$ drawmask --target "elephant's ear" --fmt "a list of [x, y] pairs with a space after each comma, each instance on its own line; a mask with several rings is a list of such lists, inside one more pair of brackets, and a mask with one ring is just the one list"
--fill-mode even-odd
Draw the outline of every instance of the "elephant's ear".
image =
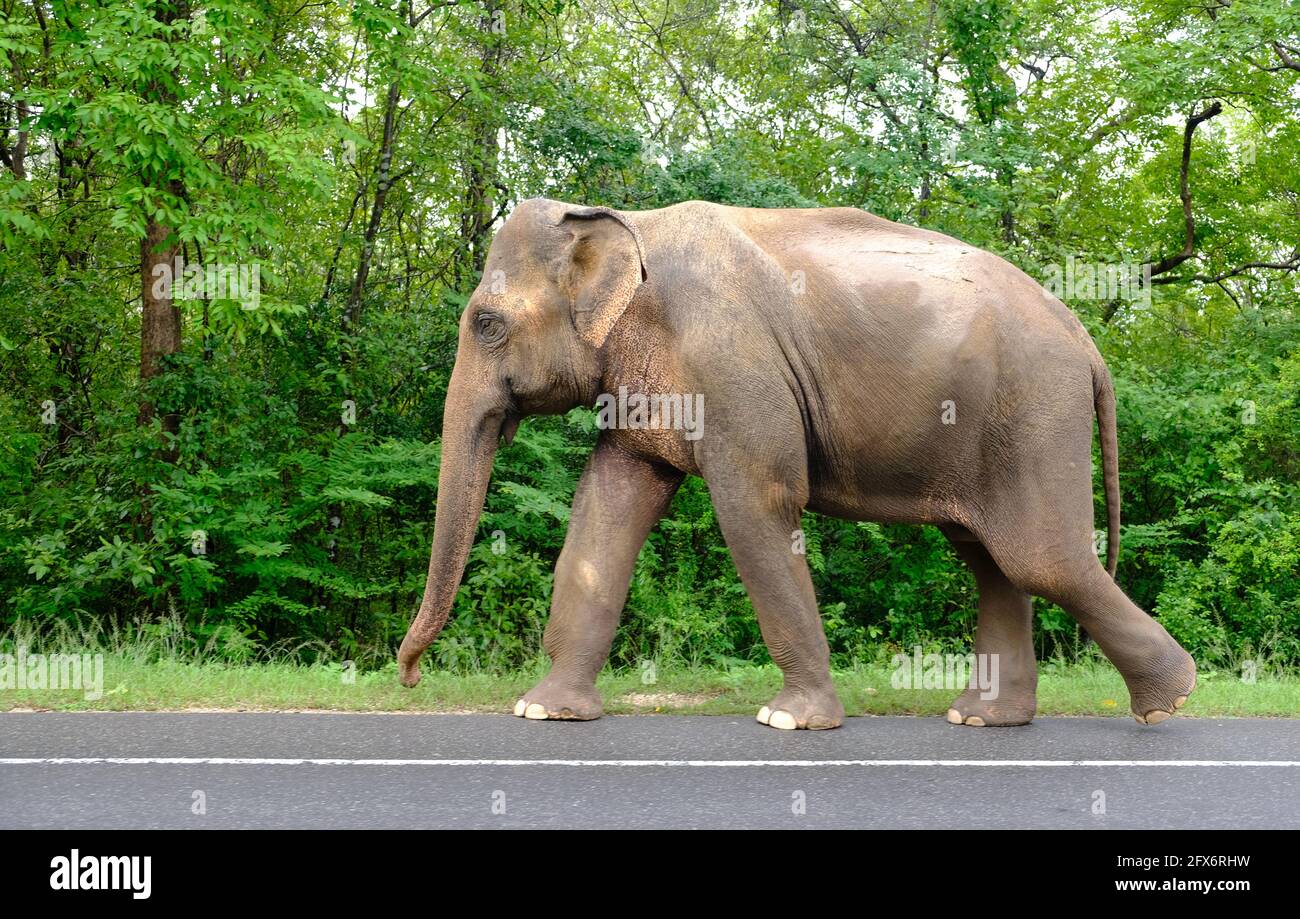
[[565, 282], [571, 301], [573, 323], [582, 338], [599, 349], [630, 302], [638, 287], [646, 278], [640, 233], [622, 214], [605, 207], [570, 208], [559, 224], [571, 233], [567, 254], [568, 267]]

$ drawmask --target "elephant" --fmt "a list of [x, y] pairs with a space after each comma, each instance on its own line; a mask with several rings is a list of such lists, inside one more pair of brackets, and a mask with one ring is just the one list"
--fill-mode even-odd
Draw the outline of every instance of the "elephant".
[[[686, 476], [700, 476], [784, 687], [756, 716], [778, 730], [839, 727], [846, 713], [831, 681], [829, 652], [806, 559], [796, 546], [804, 509], [849, 520], [936, 525], [972, 572], [979, 592], [974, 652], [998, 657], [1001, 683], [995, 699], [969, 688], [951, 704], [948, 721], [971, 726], [1026, 725], [1036, 713], [1037, 671], [1032, 636], [1032, 596], [1058, 604], [1076, 619], [1127, 681], [1133, 717], [1146, 725], [1163, 721], [1185, 703], [1196, 682], [1195, 662], [1158, 622], [1136, 606], [1115, 582], [1120, 516], [1115, 393], [1108, 368], [1083, 325], [1063, 303], [1005, 259], [945, 235], [896, 223], [855, 208], [761, 209], [691, 201], [653, 210], [623, 211], [537, 198], [519, 202], [491, 241], [482, 276], [460, 319], [457, 352], [446, 395], [434, 536], [426, 590], [398, 653], [399, 681], [411, 687], [420, 679], [419, 658], [447, 621], [476, 532], [498, 443], [510, 441], [524, 416], [562, 413], [619, 393], [620, 408], [600, 431], [575, 493], [543, 642], [553, 667], [515, 706], [514, 714], [534, 720], [593, 720], [603, 712], [595, 681], [609, 654], [639, 551]], [[621, 407], [629, 395], [679, 394], [704, 409], [693, 428], [672, 423], [670, 399], [661, 400], [658, 426]], [[1094, 415], [1099, 432], [1108, 542], [1104, 567], [1094, 541], [1092, 447]]]

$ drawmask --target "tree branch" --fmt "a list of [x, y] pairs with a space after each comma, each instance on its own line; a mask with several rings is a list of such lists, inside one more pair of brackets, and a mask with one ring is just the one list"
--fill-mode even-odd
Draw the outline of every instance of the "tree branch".
[[1300, 59], [1291, 55], [1293, 54], [1300, 55], [1300, 51], [1293, 49], [1289, 49], [1279, 41], [1272, 41], [1273, 50], [1277, 53], [1285, 68], [1300, 72]]
[[1221, 281], [1242, 275], [1256, 269], [1277, 270], [1287, 272], [1300, 270], [1300, 247], [1284, 262], [1250, 262], [1216, 275], [1199, 274], [1168, 277], [1150, 281], [1154, 284], [1171, 284], [1195, 281], [1208, 284], [1217, 284]]
[[1184, 126], [1180, 173], [1180, 197], [1182, 204], [1184, 223], [1184, 244], [1179, 252], [1147, 263], [1150, 269], [1150, 276], [1155, 277], [1176, 267], [1193, 256], [1195, 252], [1195, 224], [1189, 178], [1191, 150], [1194, 133], [1200, 124], [1222, 113], [1222, 104], [1217, 100], [1199, 113], [1189, 116]]

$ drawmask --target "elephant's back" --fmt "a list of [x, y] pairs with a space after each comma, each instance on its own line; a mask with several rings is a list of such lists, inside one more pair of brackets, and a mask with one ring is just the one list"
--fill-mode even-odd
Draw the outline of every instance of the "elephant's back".
[[738, 225], [779, 265], [795, 289], [816, 294], [802, 305], [811, 310], [845, 311], [865, 322], [910, 327], [942, 350], [942, 341], [957, 341], [990, 325], [1021, 346], [1070, 351], [1101, 361], [1088, 333], [1068, 307], [1018, 267], [996, 254], [941, 233], [893, 222], [864, 211], [846, 208], [778, 210], [738, 209]]

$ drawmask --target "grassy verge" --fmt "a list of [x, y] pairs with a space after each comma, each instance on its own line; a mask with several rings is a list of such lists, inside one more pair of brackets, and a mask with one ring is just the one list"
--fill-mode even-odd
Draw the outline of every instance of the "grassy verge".
[[[234, 665], [202, 660], [146, 659], [127, 653], [106, 652], [103, 661], [103, 696], [88, 700], [82, 690], [0, 688], [0, 711], [26, 710], [109, 711], [189, 710], [320, 710], [350, 712], [505, 712], [542, 675], [543, 667], [505, 674], [452, 674], [426, 670], [422, 684], [408, 691], [397, 684], [395, 668], [354, 674], [336, 665], [306, 666], [287, 662]], [[609, 713], [752, 714], [780, 689], [780, 672], [773, 666], [738, 665], [723, 669], [660, 667], [652, 684], [643, 683], [641, 671], [605, 672], [598, 683]], [[1243, 683], [1234, 672], [1201, 671], [1198, 688], [1183, 713], [1200, 717], [1300, 716], [1300, 674], [1260, 677], [1256, 683]], [[1040, 715], [1127, 715], [1128, 695], [1119, 675], [1107, 663], [1087, 661], [1073, 665], [1043, 665], [1038, 697]], [[953, 690], [904, 690], [891, 687], [891, 669], [884, 665], [865, 665], [835, 672], [836, 685], [850, 715], [942, 715], [956, 694]]]

